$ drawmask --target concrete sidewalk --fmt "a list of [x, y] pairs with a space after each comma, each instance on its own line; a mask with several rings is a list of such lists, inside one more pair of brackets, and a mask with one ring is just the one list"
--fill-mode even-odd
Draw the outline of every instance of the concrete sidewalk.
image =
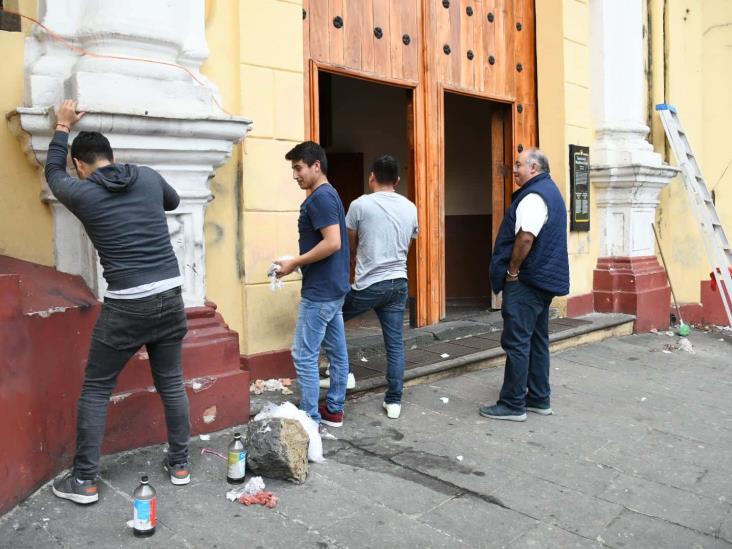
[[[695, 355], [676, 348], [679, 338], [653, 334], [621, 337], [553, 354], [553, 417], [530, 416], [526, 423], [491, 421], [477, 415], [477, 406], [495, 401], [502, 379], [502, 367], [407, 388], [401, 420], [388, 420], [381, 410], [381, 394], [364, 394], [348, 402], [345, 427], [331, 430], [340, 440], [325, 440], [328, 462], [312, 465], [307, 483], [299, 486], [277, 481], [266, 483], [281, 499], [277, 509], [251, 508], [226, 501], [225, 464], [218, 458], [198, 452], [203, 445], [224, 452], [230, 434], [218, 434], [192, 445], [193, 482], [187, 488], [172, 487], [160, 469], [160, 446], [104, 458], [100, 502], [87, 508], [56, 499], [46, 486], [0, 520], [0, 546], [16, 548], [57, 547], [322, 547], [641, 547], [732, 547], [732, 415], [729, 404], [732, 387], [732, 343], [719, 335], [692, 332]], [[149, 540], [136, 540], [125, 524], [131, 517], [130, 496], [141, 472], [148, 472], [158, 492], [159, 531]]]

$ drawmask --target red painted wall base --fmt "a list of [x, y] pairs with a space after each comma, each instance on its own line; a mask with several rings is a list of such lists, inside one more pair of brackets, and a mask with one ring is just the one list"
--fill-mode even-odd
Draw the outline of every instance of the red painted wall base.
[[716, 325], [725, 326], [729, 325], [729, 320], [724, 309], [721, 297], [719, 290], [713, 291], [709, 280], [704, 280], [700, 282], [700, 289], [701, 303], [690, 303], [680, 304], [681, 314], [685, 323], [699, 325]]
[[593, 287], [594, 309], [598, 312], [634, 314], [636, 318], [634, 328], [635, 332], [645, 332], [655, 329], [666, 329], [669, 325], [669, 305], [671, 301], [670, 291], [664, 271], [655, 256], [634, 258], [620, 257], [600, 258], [593, 274]]
[[[72, 462], [75, 445], [76, 404], [81, 388], [91, 334], [100, 306], [81, 278], [58, 272], [54, 269], [0, 256], [0, 436], [0, 440], [13, 442], [0, 445], [0, 514], [5, 512]], [[229, 329], [212, 304], [206, 306], [187, 310], [189, 330], [183, 345], [183, 371], [190, 403], [192, 434], [220, 429], [249, 421], [249, 373], [240, 369], [238, 335]], [[125, 366], [110, 404], [103, 452], [113, 452], [166, 441], [162, 402], [154, 391], [144, 348]]]
[[295, 378], [296, 374], [292, 358], [290, 349], [284, 349], [276, 351], [266, 352], [249, 355], [243, 355], [240, 357], [242, 369], [249, 371], [251, 380], [261, 379], [282, 378]]
[[567, 306], [566, 313], [567, 317], [574, 318], [586, 315], [594, 312], [594, 295], [591, 293], [573, 296], [572, 296], [567, 299]]

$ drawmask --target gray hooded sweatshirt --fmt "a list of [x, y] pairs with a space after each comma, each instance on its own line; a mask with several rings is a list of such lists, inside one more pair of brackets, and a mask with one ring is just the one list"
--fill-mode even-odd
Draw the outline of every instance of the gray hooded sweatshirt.
[[112, 164], [98, 169], [84, 181], [69, 176], [66, 171], [68, 140], [68, 133], [57, 131], [50, 142], [45, 170], [46, 179], [55, 197], [80, 220], [97, 251], [110, 290], [116, 291], [180, 276], [178, 263], [171, 244], [165, 212], [177, 208], [180, 200], [176, 191], [154, 170], [148, 167], [125, 164]]

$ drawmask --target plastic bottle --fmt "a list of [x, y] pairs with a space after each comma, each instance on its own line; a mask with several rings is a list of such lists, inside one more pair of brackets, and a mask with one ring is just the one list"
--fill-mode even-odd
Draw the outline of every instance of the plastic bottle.
[[156, 490], [149, 484], [147, 475], [142, 475], [140, 484], [135, 490], [133, 494], [133, 532], [136, 537], [146, 537], [151, 536], [155, 533], [156, 525]]
[[246, 453], [243, 442], [242, 442], [240, 433], [234, 433], [234, 439], [230, 444], [228, 448], [228, 462], [227, 481], [231, 484], [240, 484], [244, 482], [246, 469]]

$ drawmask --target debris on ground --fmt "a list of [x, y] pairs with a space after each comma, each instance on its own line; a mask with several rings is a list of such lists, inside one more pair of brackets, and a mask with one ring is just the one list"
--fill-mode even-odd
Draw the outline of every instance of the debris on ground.
[[281, 378], [277, 379], [273, 378], [268, 380], [258, 379], [251, 383], [250, 388], [250, 393], [257, 395], [263, 394], [265, 392], [272, 392], [279, 391], [284, 395], [290, 395], [294, 393], [289, 387], [293, 381], [289, 378]]
[[202, 448], [201, 451], [201, 455], [208, 454], [214, 455], [224, 460], [228, 461], [228, 458], [222, 454], [214, 450], [212, 450], [208, 448]]
[[309, 461], [320, 463], [325, 461], [322, 451], [322, 440], [319, 431], [319, 425], [303, 411], [299, 409], [290, 402], [283, 403], [279, 406], [271, 402], [266, 402], [259, 413], [254, 417], [254, 421], [261, 420], [267, 418], [286, 418], [298, 421], [305, 431], [309, 440], [307, 447], [307, 457]]
[[361, 356], [360, 361], [363, 362], [368, 362], [368, 360], [365, 356]]
[[238, 499], [239, 502], [247, 506], [255, 504], [262, 505], [271, 509], [277, 506], [279, 499], [271, 492], [263, 491], [254, 495], [242, 496]]
[[440, 397], [440, 400], [445, 404], [447, 404], [449, 402], [449, 398], [447, 397]]
[[695, 354], [692, 343], [686, 338], [681, 338], [675, 343], [667, 344], [663, 346], [662, 352], [668, 354], [673, 353], [679, 350], [682, 350], [691, 354]]
[[439, 356], [441, 356], [441, 358], [446, 359], [444, 358], [448, 358], [451, 356], [447, 353], [443, 353]]
[[210, 439], [210, 435], [208, 434], [200, 434], [199, 437], [200, 440], [205, 441], [209, 441]]
[[461, 462], [463, 461], [464, 457], [462, 455], [458, 455], [457, 457], [456, 455], [456, 459]]
[[247, 450], [247, 466], [252, 472], [266, 477], [287, 480], [300, 484], [306, 480], [308, 472], [308, 451], [309, 437], [302, 425], [296, 419], [268, 417], [250, 422], [246, 444]]
[[692, 354], [696, 354], [691, 343], [687, 338], [686, 338], [681, 337], [679, 341], [679, 347], [680, 349]]
[[231, 502], [238, 500], [243, 496], [251, 496], [256, 494], [265, 490], [265, 484], [261, 476], [256, 476], [249, 479], [244, 486], [235, 488], [226, 493], [226, 498]]

